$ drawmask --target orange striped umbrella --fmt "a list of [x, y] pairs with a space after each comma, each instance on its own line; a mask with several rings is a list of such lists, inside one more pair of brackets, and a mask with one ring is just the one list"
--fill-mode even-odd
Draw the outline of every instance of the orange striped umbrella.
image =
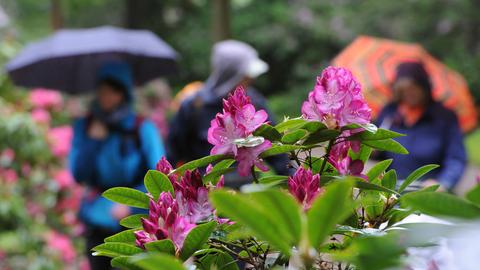
[[463, 76], [448, 67], [436, 59], [427, 52], [418, 44], [406, 43], [385, 39], [377, 38], [366, 36], [361, 36], [357, 38], [336, 57], [333, 61], [332, 65], [349, 68], [352, 72], [362, 84], [365, 97], [373, 111], [373, 115], [376, 116], [382, 108], [392, 97], [392, 92], [390, 87], [395, 75], [396, 67], [401, 63], [405, 61], [422, 61], [431, 77], [433, 88], [433, 96], [435, 100], [440, 101], [447, 107], [453, 110], [457, 113], [461, 127], [464, 132], [470, 131], [477, 126], [477, 117], [473, 99]]

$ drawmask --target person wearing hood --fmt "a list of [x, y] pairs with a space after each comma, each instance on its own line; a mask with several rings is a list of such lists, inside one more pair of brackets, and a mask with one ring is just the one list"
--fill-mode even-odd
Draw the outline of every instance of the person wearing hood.
[[86, 193], [82, 201], [79, 216], [86, 226], [87, 251], [92, 269], [111, 269], [109, 258], [98, 256], [91, 256], [91, 248], [102, 243], [103, 239], [121, 230], [119, 223], [120, 219], [132, 213], [132, 208], [114, 203], [101, 196], [102, 192], [110, 188], [119, 186], [136, 188], [145, 191], [142, 180], [148, 169], [154, 169], [157, 162], [165, 153], [161, 138], [155, 126], [151, 121], [145, 120], [133, 112], [133, 84], [131, 72], [129, 66], [123, 63], [112, 62], [102, 66], [98, 72], [97, 93], [87, 116], [75, 121], [73, 125], [74, 135], [69, 161], [71, 171], [76, 181], [86, 186]]
[[[247, 44], [236, 40], [227, 40], [216, 43], [213, 48], [211, 58], [212, 73], [199, 91], [183, 100], [178, 111], [171, 122], [167, 148], [167, 157], [172, 164], [176, 165], [209, 155], [212, 146], [207, 139], [207, 135], [211, 120], [215, 118], [216, 114], [222, 111], [222, 100], [240, 84], [247, 90], [247, 94], [256, 108], [268, 111], [265, 98], [250, 85], [254, 79], [268, 70], [268, 65], [258, 57], [257, 51]], [[288, 159], [285, 155], [266, 160], [278, 174], [288, 174]], [[238, 187], [252, 179], [243, 179], [235, 173], [225, 175], [225, 185], [232, 187]], [[270, 112], [269, 122], [273, 123]]]
[[389, 129], [407, 135], [395, 139], [409, 151], [409, 155], [403, 155], [386, 152], [380, 154], [383, 159], [393, 159], [390, 169], [395, 169], [400, 179], [404, 179], [417, 168], [429, 164], [437, 164], [441, 166], [423, 177], [422, 184], [426, 186], [440, 184], [440, 190], [451, 190], [461, 178], [467, 162], [466, 152], [463, 140], [463, 136], [455, 113], [447, 109], [440, 103], [434, 101], [432, 95], [432, 86], [430, 78], [422, 63], [418, 62], [403, 62], [397, 68], [396, 75], [393, 85], [395, 100], [384, 108], [377, 119], [377, 123], [380, 127]]

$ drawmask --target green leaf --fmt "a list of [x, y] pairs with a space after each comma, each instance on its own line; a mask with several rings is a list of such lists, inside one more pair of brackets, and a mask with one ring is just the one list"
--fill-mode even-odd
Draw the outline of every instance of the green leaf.
[[288, 178], [288, 176], [274, 175], [273, 176], [269, 176], [263, 177], [258, 180], [260, 184], [268, 184], [282, 182], [286, 181]]
[[235, 168], [222, 168], [224, 169], [213, 170], [202, 178], [204, 179], [202, 180], [204, 184], [211, 183], [214, 185], [216, 185], [222, 175], [223, 175], [230, 172], [235, 171]]
[[372, 149], [372, 148], [365, 145], [361, 145], [360, 147], [360, 151], [356, 152], [352, 151], [352, 149], [350, 149], [349, 154], [352, 160], [361, 160], [364, 164], [368, 161], [371, 154], [373, 150]]
[[387, 151], [400, 154], [408, 154], [408, 152], [401, 144], [396, 141], [392, 139], [386, 139], [384, 140], [366, 141], [362, 141], [362, 144], [364, 144], [378, 150]]
[[199, 262], [201, 266], [201, 269], [212, 269], [233, 270], [239, 270], [239, 269], [237, 264], [230, 255], [220, 251], [212, 254], [208, 254], [200, 258]]
[[414, 211], [413, 210], [405, 209], [391, 209], [389, 213], [387, 214], [391, 217], [388, 218], [388, 226], [391, 226], [401, 221], [412, 214], [413, 214]]
[[135, 189], [123, 187], [115, 187], [107, 190], [102, 194], [104, 197], [114, 202], [130, 206], [139, 208], [148, 209], [149, 207], [149, 197], [144, 193]]
[[136, 232], [136, 229], [131, 229], [133, 230], [126, 230], [105, 238], [104, 242], [121, 242], [131, 244], [135, 244], [135, 240], [136, 240], [134, 233], [135, 230]]
[[298, 129], [284, 135], [281, 139], [282, 142], [288, 144], [293, 144], [300, 140], [306, 136], [308, 132], [306, 130], [302, 129]]
[[305, 120], [301, 118], [296, 118], [292, 119], [289, 119], [282, 122], [276, 125], [275, 128], [277, 131], [281, 133], [286, 131], [298, 128], [302, 126], [306, 123], [306, 120]]
[[382, 174], [390, 165], [392, 163], [393, 159], [388, 159], [379, 162], [372, 167], [366, 174], [369, 180], [371, 181], [373, 180]]
[[263, 124], [252, 134], [255, 136], [260, 136], [264, 138], [273, 142], [275, 141], [279, 141], [281, 138], [281, 134], [275, 128], [268, 124]]
[[147, 190], [154, 198], [156, 200], [158, 200], [159, 196], [162, 192], [170, 192], [173, 196], [174, 194], [174, 190], [170, 180], [169, 179], [166, 175], [158, 171], [154, 170], [149, 170], [146, 174], [144, 179], [144, 183]]
[[148, 218], [148, 215], [146, 214], [135, 214], [124, 218], [121, 220], [120, 221], [120, 225], [121, 225], [127, 228], [138, 228], [142, 226], [141, 222], [141, 218]]
[[367, 190], [380, 191], [388, 193], [392, 193], [397, 195], [401, 195], [399, 193], [394, 190], [387, 188], [383, 186], [378, 185], [368, 182], [367, 182], [362, 179], [362, 180], [359, 179], [355, 181], [355, 186], [363, 190]]
[[301, 128], [306, 130], [310, 133], [312, 133], [316, 132], [321, 129], [327, 129], [327, 127], [322, 122], [314, 121], [309, 121], [305, 123]]
[[406, 135], [402, 134], [392, 131], [380, 128], [374, 133], [373, 133], [369, 131], [364, 131], [360, 133], [358, 133], [350, 137], [349, 139], [354, 140], [370, 141], [373, 140], [383, 140], [404, 136]]
[[305, 139], [304, 144], [305, 145], [309, 145], [316, 144], [322, 142], [328, 141], [334, 139], [340, 135], [340, 131], [331, 129], [321, 129], [316, 132], [312, 133]]
[[141, 270], [141, 268], [135, 265], [129, 261], [131, 257], [129, 256], [118, 256], [120, 257], [113, 258], [111, 261], [111, 266], [116, 268], [128, 270]]
[[228, 156], [226, 155], [211, 155], [195, 160], [194, 160], [184, 164], [176, 169], [172, 172], [170, 173], [175, 173], [179, 175], [181, 175], [187, 170], [192, 170], [198, 168], [204, 167], [212, 163], [228, 158]]
[[307, 213], [308, 219], [308, 234], [311, 246], [317, 249], [327, 237], [335, 228], [337, 224], [341, 222], [349, 216], [353, 210], [352, 187], [352, 181], [343, 180], [329, 184], [325, 189], [327, 190], [314, 201], [311, 207]]
[[302, 148], [301, 146], [293, 145], [276, 145], [278, 146], [273, 146], [273, 147], [263, 152], [260, 156], [262, 158], [264, 158], [276, 155], [288, 153], [292, 151], [297, 150]]
[[157, 253], [154, 252], [150, 253], [138, 255], [132, 258], [130, 261], [144, 270], [186, 270], [186, 269], [179, 260], [172, 256], [167, 254], [161, 253]]
[[466, 199], [475, 204], [478, 206], [480, 206], [480, 185], [476, 185], [475, 187], [467, 192], [465, 196], [466, 198]]
[[401, 185], [398, 191], [400, 192], [404, 191], [407, 187], [415, 181], [419, 179], [426, 174], [432, 170], [439, 167], [439, 165], [431, 164], [430, 165], [426, 165], [421, 167], [417, 169], [409, 175]]
[[391, 190], [395, 190], [396, 186], [397, 179], [397, 175], [395, 170], [389, 170], [389, 171], [385, 173], [381, 181], [382, 186]]
[[131, 256], [142, 252], [143, 250], [133, 245], [117, 242], [109, 242], [98, 245], [91, 250], [96, 252], [92, 253], [96, 256], [105, 256], [109, 257], [126, 256]]
[[470, 202], [450, 194], [439, 192], [412, 192], [402, 196], [401, 199], [402, 205], [404, 204], [411, 207], [412, 209], [417, 210], [428, 215], [446, 217], [453, 217], [469, 219], [480, 218], [480, 208]]
[[[278, 190], [271, 190], [247, 194], [233, 194], [232, 192], [224, 190], [217, 190], [210, 193], [210, 198], [212, 203], [216, 208], [218, 212], [247, 227], [256, 236], [269, 242], [284, 253], [289, 255], [292, 246], [297, 244], [295, 240], [299, 237], [300, 219], [300, 211], [299, 206], [290, 195]], [[276, 205], [272, 210], [271, 205]], [[260, 201], [265, 204], [259, 203]]]
[[172, 241], [168, 239], [163, 239], [165, 240], [159, 240], [151, 242], [149, 242], [144, 245], [147, 251], [152, 252], [158, 252], [167, 253], [173, 255], [175, 255], [175, 247]]
[[199, 225], [198, 225], [191, 230], [185, 239], [181, 252], [180, 256], [183, 260], [187, 260], [195, 251], [201, 249], [202, 245], [206, 242], [212, 233], [215, 228], [216, 223], [213, 221]]
[[423, 188], [417, 191], [422, 192], [433, 192], [437, 191], [440, 186], [439, 184], [433, 184], [435, 185], [428, 186]]

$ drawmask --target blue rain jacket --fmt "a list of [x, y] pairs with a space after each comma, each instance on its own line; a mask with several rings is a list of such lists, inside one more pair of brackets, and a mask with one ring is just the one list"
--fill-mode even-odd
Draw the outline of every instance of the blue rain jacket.
[[[77, 182], [82, 183], [91, 189], [99, 192], [88, 192], [82, 202], [79, 215], [81, 219], [88, 226], [114, 231], [121, 229], [119, 223], [110, 213], [114, 203], [101, 196], [100, 192], [112, 187], [132, 187], [144, 191], [143, 178], [148, 169], [154, 169], [157, 161], [166, 154], [159, 133], [152, 121], [146, 120], [140, 121], [133, 111], [129, 110], [117, 124], [121, 130], [110, 130], [107, 138], [100, 140], [90, 138], [87, 134], [87, 130], [90, 119], [86, 117], [76, 120], [73, 125], [74, 135], [69, 161], [71, 171]], [[126, 76], [121, 72], [115, 72], [112, 76]], [[126, 135], [122, 130], [135, 131]], [[127, 98], [131, 104], [131, 95]], [[126, 88], [131, 91], [131, 87]]]
[[399, 179], [404, 179], [412, 172], [419, 167], [428, 164], [437, 164], [441, 166], [428, 174], [422, 179], [435, 179], [448, 189], [453, 188], [463, 174], [467, 161], [466, 151], [463, 141], [463, 137], [455, 114], [438, 103], [433, 103], [427, 109], [416, 124], [411, 127], [404, 125], [403, 121], [397, 110], [397, 104], [391, 104], [385, 107], [377, 119], [377, 125], [381, 126], [406, 135], [395, 139], [400, 143], [409, 151], [409, 155], [404, 155], [387, 152], [382, 152], [380, 157], [386, 159], [393, 158], [393, 162], [391, 168], [396, 170]]

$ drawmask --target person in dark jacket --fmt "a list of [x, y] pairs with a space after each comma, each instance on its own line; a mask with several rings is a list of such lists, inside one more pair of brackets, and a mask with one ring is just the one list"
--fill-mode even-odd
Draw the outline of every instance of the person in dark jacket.
[[[172, 164], [177, 164], [208, 156], [212, 147], [207, 140], [207, 135], [211, 121], [217, 113], [222, 111], [222, 100], [227, 97], [230, 92], [240, 85], [247, 89], [247, 94], [256, 108], [268, 111], [265, 98], [249, 85], [252, 80], [268, 70], [268, 65], [259, 58], [256, 50], [247, 44], [232, 39], [214, 44], [211, 61], [212, 67], [212, 72], [202, 89], [184, 100], [170, 125], [167, 148], [167, 156]], [[277, 173], [288, 174], [288, 157], [280, 156], [267, 161]], [[232, 187], [238, 187], [252, 179], [242, 179], [236, 174], [225, 176], [225, 185]], [[271, 113], [269, 113], [270, 117], [269, 121], [272, 122]]]
[[69, 161], [72, 173], [77, 182], [84, 184], [87, 188], [81, 207], [79, 215], [86, 226], [87, 250], [92, 270], [101, 269], [111, 269], [109, 257], [91, 256], [90, 248], [103, 243], [103, 239], [121, 230], [118, 220], [132, 213], [132, 209], [128, 207], [114, 203], [101, 196], [101, 192], [112, 187], [123, 186], [144, 190], [142, 180], [147, 170], [155, 168], [157, 162], [165, 152], [158, 132], [152, 121], [144, 120], [133, 112], [132, 108], [133, 96], [133, 85], [130, 69], [126, 64], [114, 62], [103, 65], [98, 74], [98, 87], [95, 99], [87, 116], [77, 120], [73, 123], [74, 135]]
[[440, 168], [433, 170], [422, 179], [424, 186], [440, 184], [442, 189], [451, 190], [460, 179], [464, 171], [467, 160], [462, 134], [455, 113], [447, 109], [441, 104], [432, 99], [432, 86], [429, 76], [422, 63], [416, 62], [405, 62], [398, 66], [393, 86], [395, 101], [384, 108], [377, 119], [377, 123], [380, 127], [389, 129], [407, 135], [395, 139], [409, 151], [409, 155], [403, 155], [387, 152], [381, 153], [384, 159], [392, 158], [393, 162], [390, 168], [395, 169], [400, 179], [404, 179], [412, 172], [419, 167], [428, 164], [439, 164]]

